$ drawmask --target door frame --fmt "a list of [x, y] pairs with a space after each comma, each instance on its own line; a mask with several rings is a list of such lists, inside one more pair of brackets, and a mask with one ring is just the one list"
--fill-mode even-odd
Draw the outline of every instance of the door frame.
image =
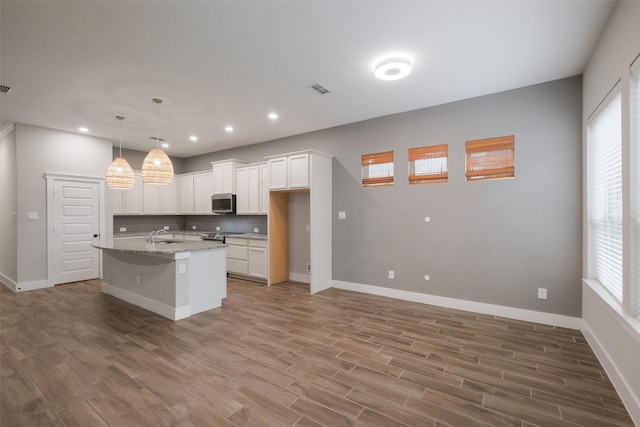
[[[56, 218], [55, 211], [54, 185], [57, 180], [87, 183], [97, 183], [99, 190], [99, 210], [98, 214], [99, 226], [99, 240], [101, 244], [104, 243], [106, 230], [106, 220], [107, 216], [106, 201], [106, 181], [104, 177], [74, 175], [51, 173], [45, 173], [46, 185], [47, 223], [46, 227], [47, 231], [47, 280], [49, 288], [55, 286], [55, 242], [54, 227]], [[102, 251], [99, 252], [99, 278], [103, 277]]]

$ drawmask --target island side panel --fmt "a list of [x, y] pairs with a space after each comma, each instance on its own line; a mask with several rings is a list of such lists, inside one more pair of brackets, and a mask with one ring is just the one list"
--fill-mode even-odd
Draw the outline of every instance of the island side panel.
[[[191, 314], [195, 314], [204, 311], [221, 306], [223, 300], [227, 295], [226, 247], [211, 250], [192, 252], [188, 261], [189, 295]], [[180, 301], [180, 293], [178, 289], [177, 297]]]
[[103, 278], [102, 291], [116, 297], [176, 321], [176, 263], [173, 257], [166, 257], [152, 256], [107, 250], [103, 250]]

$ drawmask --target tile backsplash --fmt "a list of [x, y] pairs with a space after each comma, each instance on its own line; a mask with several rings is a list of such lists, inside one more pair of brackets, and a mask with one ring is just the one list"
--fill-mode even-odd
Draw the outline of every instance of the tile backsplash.
[[[120, 215], [114, 217], [114, 235], [125, 233], [147, 233], [168, 226], [170, 231], [183, 230], [188, 231], [196, 231], [209, 232], [216, 231], [216, 227], [220, 227], [220, 231], [227, 232], [254, 233], [254, 229], [258, 229], [260, 234], [267, 234], [267, 216], [261, 215], [184, 215], [180, 216], [172, 215]], [[122, 227], [126, 228], [126, 232], [119, 232]]]

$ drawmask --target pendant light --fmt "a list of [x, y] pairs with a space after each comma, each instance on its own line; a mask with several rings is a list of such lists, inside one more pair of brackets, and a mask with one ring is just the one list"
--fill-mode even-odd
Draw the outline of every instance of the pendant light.
[[129, 190], [133, 188], [135, 180], [134, 174], [132, 169], [128, 162], [122, 157], [122, 121], [126, 118], [122, 116], [114, 116], [119, 121], [120, 127], [119, 156], [111, 164], [107, 170], [106, 175], [106, 183], [108, 188], [113, 189]]
[[151, 150], [144, 159], [141, 172], [143, 182], [147, 184], [167, 185], [172, 183], [174, 175], [173, 165], [170, 159], [164, 151], [158, 147], [159, 140], [158, 129], [158, 115], [159, 105], [163, 101], [160, 99], [155, 98], [152, 100], [156, 105], [156, 120], [157, 124], [156, 135], [156, 148]]

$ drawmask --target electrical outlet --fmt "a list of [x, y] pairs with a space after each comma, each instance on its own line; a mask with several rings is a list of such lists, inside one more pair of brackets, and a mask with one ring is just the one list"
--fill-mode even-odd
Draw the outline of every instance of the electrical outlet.
[[163, 230], [169, 230], [169, 228], [171, 227], [167, 226], [162, 227], [165, 229]]
[[125, 227], [120, 227], [119, 230], [121, 232], [126, 232], [127, 230], [127, 228]]
[[547, 289], [545, 288], [538, 288], [538, 299], [546, 300], [547, 298]]
[[196, 226], [194, 224], [192, 227], [192, 230], [196, 230]]
[[306, 265], [306, 271], [307, 273], [311, 273], [311, 265], [312, 264], [308, 263]]
[[344, 211], [339, 211], [338, 215], [338, 219], [346, 219], [346, 212]]
[[394, 271], [390, 270], [388, 272], [388, 277], [389, 279], [393, 279], [395, 278], [395, 274]]
[[38, 212], [28, 212], [27, 215], [27, 220], [30, 221], [37, 221], [39, 218]]
[[216, 226], [215, 229], [216, 231], [220, 231], [220, 227], [218, 226]]
[[254, 233], [259, 233], [259, 228], [255, 228], [253, 229]]

